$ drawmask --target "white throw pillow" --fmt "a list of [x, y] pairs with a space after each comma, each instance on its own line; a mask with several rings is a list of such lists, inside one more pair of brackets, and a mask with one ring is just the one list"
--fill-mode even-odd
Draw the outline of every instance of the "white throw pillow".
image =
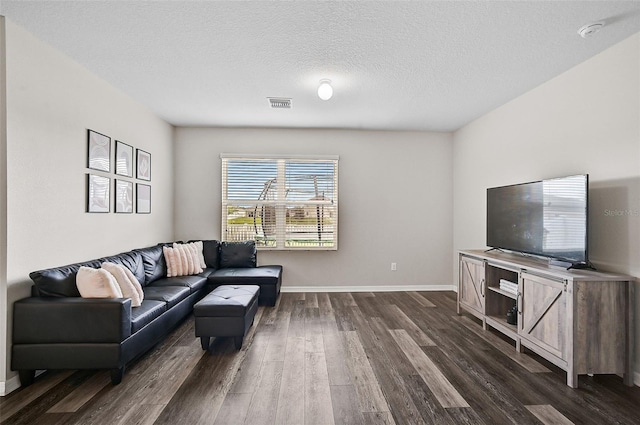
[[76, 277], [76, 283], [78, 290], [83, 298], [122, 298], [123, 295], [117, 282], [114, 276], [105, 270], [101, 269], [95, 269], [82, 266], [78, 271]]
[[[102, 268], [110, 273], [115, 277], [116, 281], [120, 288], [124, 298], [130, 298], [132, 301], [132, 307], [139, 307], [142, 300], [140, 294], [136, 288], [136, 282], [139, 287], [140, 285], [130, 271], [124, 265], [108, 262], [104, 262], [101, 266]], [[130, 276], [125, 272], [129, 271]]]
[[200, 266], [200, 260], [197, 254], [197, 249], [194, 243], [184, 244], [178, 245], [178, 249], [184, 253], [183, 259], [185, 256], [188, 265], [186, 268], [185, 273], [190, 275], [202, 273], [203, 270]]
[[183, 253], [174, 245], [173, 249], [174, 261], [174, 272], [175, 276], [182, 276], [186, 274], [185, 270], [186, 268], [186, 258], [183, 258]]
[[[186, 245], [190, 252], [191, 253], [194, 266], [194, 274], [198, 274], [203, 272], [202, 262], [204, 261], [202, 254], [202, 249], [198, 250], [197, 243], [188, 243]], [[202, 261], [201, 259], [202, 256]]]
[[190, 252], [187, 252], [185, 245], [181, 244], [173, 243], [173, 247], [178, 253], [182, 267], [181, 274], [179, 275], [188, 275], [193, 274], [193, 263]]
[[176, 273], [175, 262], [176, 264], [175, 253], [173, 248], [167, 246], [163, 246], [163, 252], [167, 266], [167, 277], [172, 277], [177, 276]]
[[204, 256], [203, 251], [203, 242], [201, 241], [196, 241], [192, 243], [195, 245], [201, 269], [205, 269], [207, 267]]
[[197, 254], [197, 247], [193, 244], [182, 244], [174, 243], [172, 247], [163, 246], [163, 251], [167, 265], [167, 277], [192, 275], [202, 273], [202, 269], [200, 266], [200, 261]]
[[136, 290], [136, 291], [140, 297], [140, 301], [144, 300], [144, 293], [141, 284], [129, 269], [123, 265], [120, 265], [123, 269], [129, 278], [132, 282]]

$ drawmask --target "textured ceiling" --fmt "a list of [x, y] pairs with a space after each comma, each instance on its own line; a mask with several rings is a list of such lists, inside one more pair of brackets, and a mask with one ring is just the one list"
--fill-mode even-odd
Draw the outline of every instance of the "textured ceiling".
[[[452, 131], [591, 57], [610, 46], [640, 31], [640, 1], [450, 1], [374, 2], [256, 1], [0, 1], [0, 13], [72, 58], [176, 126], [292, 127]], [[576, 32], [583, 24], [604, 20], [607, 25], [592, 38], [582, 39]], [[322, 102], [315, 93], [319, 81], [325, 77], [333, 81], [334, 98]], [[292, 97], [292, 109], [270, 109], [267, 97]]]

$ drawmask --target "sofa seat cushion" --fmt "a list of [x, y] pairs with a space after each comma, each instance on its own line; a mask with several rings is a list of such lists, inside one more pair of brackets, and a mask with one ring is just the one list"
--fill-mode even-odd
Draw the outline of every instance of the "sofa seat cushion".
[[171, 286], [186, 287], [190, 289], [190, 293], [193, 293], [201, 289], [206, 285], [208, 273], [207, 275], [199, 275], [183, 276], [167, 278], [161, 278], [153, 282], [149, 287], [162, 287]]
[[270, 284], [274, 285], [278, 284], [282, 273], [282, 266], [276, 265], [262, 266], [252, 268], [233, 268], [219, 269], [209, 275], [208, 280], [211, 283], [216, 285], [225, 284], [255, 284], [259, 285]]
[[196, 276], [207, 278], [217, 270], [214, 268], [206, 268], [202, 270], [204, 271]]
[[139, 307], [131, 309], [131, 332], [132, 334], [138, 331], [164, 313], [167, 309], [167, 303], [162, 301], [156, 300], [144, 299]]
[[171, 308], [175, 305], [189, 296], [191, 292], [189, 287], [179, 286], [161, 286], [151, 285], [144, 288], [144, 299], [162, 301], [167, 303], [167, 309]]

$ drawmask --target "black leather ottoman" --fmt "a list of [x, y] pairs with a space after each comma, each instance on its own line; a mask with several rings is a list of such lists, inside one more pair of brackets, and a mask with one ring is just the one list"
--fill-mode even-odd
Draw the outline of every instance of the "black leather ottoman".
[[235, 348], [240, 349], [245, 335], [253, 323], [254, 317], [257, 311], [260, 287], [255, 285], [223, 285], [216, 288], [196, 304], [193, 309], [195, 318], [195, 336], [201, 338], [202, 349], [208, 350], [211, 337], [234, 337]]

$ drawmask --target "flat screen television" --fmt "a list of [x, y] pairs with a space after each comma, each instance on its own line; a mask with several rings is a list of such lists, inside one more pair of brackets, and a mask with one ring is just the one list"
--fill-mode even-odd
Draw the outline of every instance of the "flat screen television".
[[555, 259], [569, 263], [574, 267], [588, 266], [588, 175], [584, 174], [487, 189], [487, 246], [494, 248], [530, 254]]

